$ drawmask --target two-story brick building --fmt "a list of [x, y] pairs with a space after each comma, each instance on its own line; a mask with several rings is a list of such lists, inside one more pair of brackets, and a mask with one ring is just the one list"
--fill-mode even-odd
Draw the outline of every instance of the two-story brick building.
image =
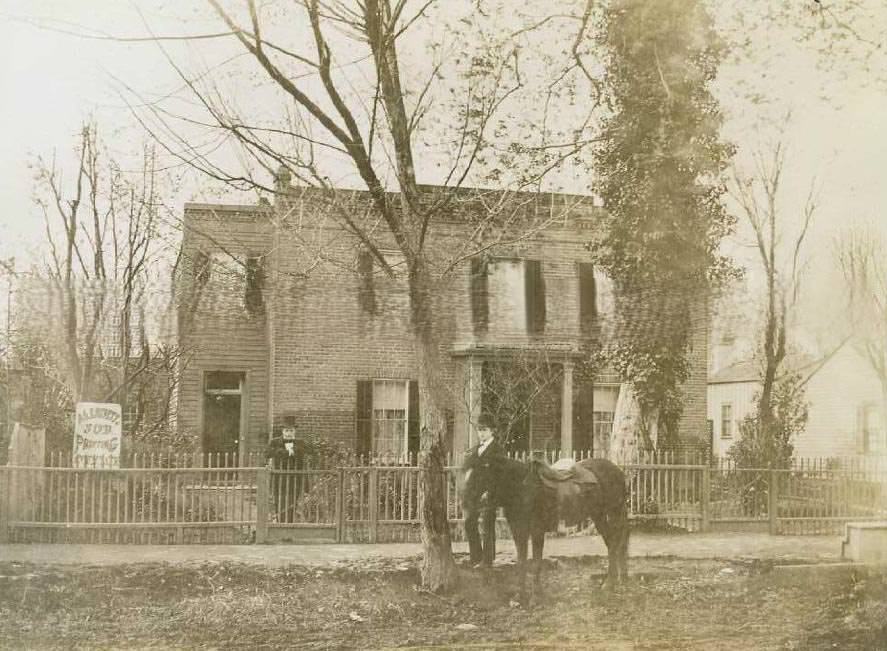
[[[179, 307], [180, 340], [193, 351], [179, 381], [178, 426], [200, 438], [205, 452], [242, 452], [264, 448], [270, 434], [289, 424], [343, 443], [359, 453], [401, 454], [418, 450], [418, 392], [409, 318], [409, 296], [401, 257], [371, 208], [367, 193], [296, 188], [279, 178], [276, 205], [186, 205]], [[472, 255], [491, 204], [503, 205], [501, 193], [461, 189], [428, 234], [432, 263], [443, 279], [434, 293], [442, 377], [452, 396], [449, 414], [450, 449], [461, 452], [472, 441], [474, 419], [481, 410], [495, 412], [518, 449], [588, 449], [606, 442], [619, 384], [612, 375], [592, 377], [583, 372], [587, 349], [601, 334], [600, 322], [614, 306], [607, 280], [593, 267], [587, 245], [602, 210], [585, 197], [544, 194], [519, 196], [506, 221], [535, 225], [517, 238], [503, 237], [483, 255]], [[682, 437], [705, 441], [706, 353], [705, 305], [694, 325], [692, 377], [686, 386], [687, 404], [682, 424]], [[386, 273], [345, 224], [349, 219], [369, 230], [394, 273]], [[426, 188], [429, 206], [441, 196], [441, 189]]]

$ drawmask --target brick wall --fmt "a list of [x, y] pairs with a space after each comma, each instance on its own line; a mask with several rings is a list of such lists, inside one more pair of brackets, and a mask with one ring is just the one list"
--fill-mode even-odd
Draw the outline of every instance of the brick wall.
[[[188, 336], [200, 349], [185, 375], [179, 405], [181, 425], [198, 430], [202, 370], [244, 369], [249, 375], [249, 445], [259, 446], [270, 425], [294, 422], [303, 430], [319, 433], [352, 447], [356, 445], [357, 382], [370, 379], [413, 379], [417, 377], [409, 328], [409, 299], [405, 277], [390, 278], [377, 269], [369, 281], [360, 271], [358, 239], [336, 227], [336, 210], [345, 209], [351, 217], [367, 225], [375, 219], [362, 193], [342, 193], [330, 204], [329, 195], [309, 190], [292, 190], [280, 196], [274, 211], [276, 226], [272, 226], [270, 208], [190, 206], [185, 219], [198, 227], [186, 229], [184, 250], [192, 255], [200, 249], [232, 248], [238, 252], [267, 252], [266, 312], [258, 317], [199, 308]], [[535, 236], [492, 250], [497, 257], [539, 260], [545, 287], [546, 320], [543, 333], [529, 336], [524, 330], [490, 327], [486, 333], [476, 333], [472, 321], [470, 264], [463, 259], [433, 291], [441, 377], [452, 393], [458, 439], [464, 444], [468, 405], [463, 397], [470, 356], [486, 356], [495, 349], [538, 350], [547, 355], [568, 355], [577, 352], [580, 337], [578, 263], [590, 261], [585, 245], [594, 227], [594, 210], [569, 198], [542, 196], [527, 201], [525, 197], [502, 214], [523, 224], [548, 222]], [[478, 207], [474, 196], [450, 208], [450, 221], [441, 220], [429, 233], [427, 246], [434, 268], [445, 268], [465, 250], [465, 233], [477, 226], [470, 222]], [[688, 432], [704, 432], [706, 376], [705, 309], [694, 322], [693, 376], [687, 387], [687, 406], [682, 423]], [[534, 448], [560, 439], [560, 384], [555, 382], [539, 399], [533, 412]], [[381, 235], [377, 246], [385, 251], [397, 248]], [[366, 301], [369, 287], [373, 301]], [[385, 232], [383, 224], [373, 232]]]
[[245, 261], [248, 257], [266, 255], [270, 250], [272, 242], [271, 212], [260, 207], [187, 205], [185, 209], [185, 224], [179, 285], [179, 335], [188, 359], [181, 372], [177, 421], [179, 429], [192, 435], [197, 444], [200, 440], [202, 426], [203, 378], [206, 371], [232, 371], [245, 373], [246, 389], [240, 408], [245, 411], [241, 451], [263, 449], [267, 440], [269, 391], [268, 378], [269, 359], [267, 310], [250, 313], [245, 308], [244, 294], [237, 290], [241, 280], [228, 276], [228, 270], [222, 270], [220, 283], [215, 282], [216, 269], [209, 269], [210, 279], [200, 292], [196, 292], [194, 276], [197, 267], [204, 261], [200, 255], [219, 254], [232, 271], [237, 268], [234, 258]]

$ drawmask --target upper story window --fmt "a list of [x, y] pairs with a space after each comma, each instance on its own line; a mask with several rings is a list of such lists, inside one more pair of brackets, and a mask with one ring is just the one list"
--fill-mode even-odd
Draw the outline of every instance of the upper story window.
[[487, 261], [472, 260], [471, 277], [472, 321], [476, 333], [491, 332], [499, 334], [538, 334], [544, 331], [546, 316], [545, 286], [541, 263], [537, 260], [517, 259], [495, 259]]
[[[377, 295], [377, 284], [388, 278], [387, 274], [381, 267], [372, 252], [366, 249], [361, 249], [358, 254], [357, 263], [357, 270], [359, 279], [358, 302], [361, 309], [367, 314], [374, 315], [380, 311], [381, 307], [380, 302], [383, 297]], [[400, 250], [381, 250], [379, 252], [393, 273], [395, 280], [406, 278], [408, 271], [405, 256]], [[390, 300], [390, 291], [385, 293]]]
[[578, 263], [579, 283], [580, 324], [584, 328], [589, 326], [598, 316], [611, 316], [615, 309], [613, 282], [604, 270], [590, 263]]
[[265, 281], [264, 260], [262, 256], [252, 255], [237, 256], [226, 252], [215, 252], [205, 258], [206, 262], [203, 267], [197, 269], [197, 280], [204, 288], [204, 292], [213, 310], [228, 310], [234, 312], [245, 310], [253, 315], [261, 312], [263, 305], [263, 292]]

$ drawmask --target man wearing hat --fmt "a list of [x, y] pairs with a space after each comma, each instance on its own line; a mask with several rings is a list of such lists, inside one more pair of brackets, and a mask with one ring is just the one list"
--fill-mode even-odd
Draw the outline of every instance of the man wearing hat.
[[[465, 475], [465, 489], [463, 495], [464, 523], [465, 533], [468, 540], [470, 556], [469, 562], [473, 567], [492, 566], [495, 553], [496, 504], [487, 492], [478, 495], [471, 482], [471, 473], [485, 461], [495, 456], [505, 456], [504, 448], [495, 439], [495, 422], [489, 414], [482, 414], [478, 419], [476, 427], [478, 442], [466, 452], [463, 468]], [[478, 530], [478, 520], [481, 520], [482, 538]]]

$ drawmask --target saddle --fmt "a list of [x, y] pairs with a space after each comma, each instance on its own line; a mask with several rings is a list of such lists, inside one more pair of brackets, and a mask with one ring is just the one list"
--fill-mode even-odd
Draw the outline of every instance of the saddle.
[[549, 510], [549, 520], [545, 529], [550, 530], [556, 530], [558, 516], [569, 522], [575, 522], [582, 518], [584, 500], [590, 491], [597, 487], [599, 481], [595, 473], [583, 465], [570, 459], [562, 459], [552, 465], [537, 459], [531, 462], [532, 472], [546, 490], [550, 499], [554, 502]]
[[571, 459], [561, 459], [552, 466], [541, 460], [534, 460], [534, 468], [537, 476], [546, 487], [552, 490], [562, 491], [572, 489], [581, 491], [588, 484], [595, 484], [599, 483], [597, 476], [589, 469], [583, 465]]

